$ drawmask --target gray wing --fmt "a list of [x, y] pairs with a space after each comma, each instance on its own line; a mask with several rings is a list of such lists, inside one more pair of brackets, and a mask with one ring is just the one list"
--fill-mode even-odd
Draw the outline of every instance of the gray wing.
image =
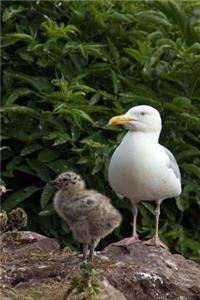
[[181, 176], [180, 171], [178, 165], [174, 156], [167, 148], [163, 146], [164, 150], [170, 161], [168, 165], [168, 167], [172, 169], [175, 175], [178, 179], [181, 179]]

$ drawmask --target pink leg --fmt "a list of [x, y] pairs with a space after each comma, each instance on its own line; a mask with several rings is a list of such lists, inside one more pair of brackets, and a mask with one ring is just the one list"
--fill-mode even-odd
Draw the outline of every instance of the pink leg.
[[137, 242], [141, 241], [140, 240], [137, 233], [136, 229], [137, 223], [137, 217], [138, 211], [136, 202], [135, 204], [134, 202], [132, 211], [133, 219], [133, 231], [132, 236], [124, 239], [113, 244], [113, 245], [118, 246], [120, 246], [125, 247]]
[[161, 201], [159, 201], [157, 202], [156, 215], [156, 225], [155, 232], [154, 236], [150, 239], [144, 242], [145, 245], [152, 246], [159, 246], [163, 248], [168, 249], [167, 245], [162, 242], [159, 237], [158, 230], [159, 232], [159, 221], [160, 211], [160, 207]]

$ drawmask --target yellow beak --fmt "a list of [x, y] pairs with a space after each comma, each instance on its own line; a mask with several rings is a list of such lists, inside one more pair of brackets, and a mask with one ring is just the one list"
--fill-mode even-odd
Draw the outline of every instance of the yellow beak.
[[135, 119], [126, 117], [123, 115], [118, 115], [120, 116], [116, 116], [110, 119], [108, 124], [111, 125], [116, 125], [128, 123], [130, 121], [135, 121], [133, 120]]

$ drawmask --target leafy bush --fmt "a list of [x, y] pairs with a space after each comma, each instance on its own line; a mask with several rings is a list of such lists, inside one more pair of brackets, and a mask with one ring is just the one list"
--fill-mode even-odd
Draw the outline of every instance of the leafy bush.
[[[55, 191], [47, 185], [48, 181], [67, 169], [73, 169], [81, 173], [90, 187], [95, 188], [112, 197], [114, 204], [123, 212], [124, 220], [122, 226], [112, 235], [102, 242], [101, 246], [131, 233], [131, 220], [130, 205], [128, 201], [121, 201], [110, 189], [107, 179], [107, 168], [112, 152], [124, 135], [123, 128], [112, 128], [107, 125], [109, 118], [114, 115], [122, 113], [134, 105], [143, 104], [151, 105], [161, 111], [164, 126], [161, 138], [161, 142], [174, 152], [181, 169], [183, 188], [183, 193], [176, 201], [172, 199], [164, 202], [162, 208], [160, 232], [163, 239], [171, 245], [171, 249], [195, 260], [199, 257], [199, 241], [200, 167], [199, 133], [200, 119], [200, 26], [198, 22], [198, 10], [195, 10], [195, 1], [187, 4], [170, 0], [162, 1], [68, 1], [2, 1], [2, 60], [3, 66], [2, 131], [3, 139], [2, 152], [3, 168], [2, 177], [7, 186], [14, 190], [4, 196], [2, 207], [8, 211], [21, 205], [29, 215], [29, 228], [57, 238], [65, 245], [77, 246], [67, 226], [54, 213], [52, 205], [52, 196]], [[139, 231], [143, 238], [148, 238], [154, 230], [153, 204], [144, 202], [140, 206]]]

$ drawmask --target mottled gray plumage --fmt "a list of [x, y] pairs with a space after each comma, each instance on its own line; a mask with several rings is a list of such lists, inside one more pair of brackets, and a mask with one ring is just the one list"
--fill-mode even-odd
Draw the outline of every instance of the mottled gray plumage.
[[175, 175], [178, 179], [181, 179], [181, 176], [180, 171], [178, 165], [174, 156], [167, 148], [163, 146], [164, 149], [170, 161], [168, 165], [168, 167], [172, 169]]
[[112, 205], [109, 198], [101, 194], [94, 190], [89, 190], [85, 188], [85, 183], [80, 176], [72, 172], [65, 172], [58, 176], [52, 183], [60, 190], [54, 195], [54, 207], [57, 212], [69, 225], [76, 239], [83, 244], [83, 249], [84, 259], [86, 259], [88, 245], [90, 249], [90, 258], [92, 261], [94, 248], [100, 240], [113, 231], [121, 222], [121, 216], [117, 210]]

